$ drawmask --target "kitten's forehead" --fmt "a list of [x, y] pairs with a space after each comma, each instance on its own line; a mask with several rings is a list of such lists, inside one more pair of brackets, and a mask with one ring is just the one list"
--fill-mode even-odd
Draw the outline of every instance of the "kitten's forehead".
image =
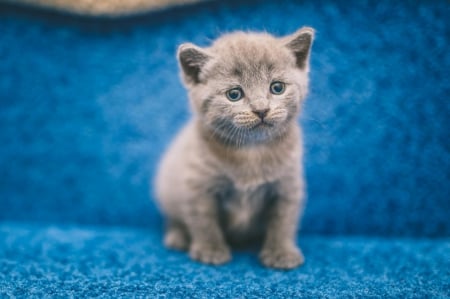
[[250, 34], [239, 32], [230, 35], [226, 35], [216, 41], [211, 48], [216, 57], [216, 70], [223, 75], [239, 77], [243, 79], [258, 76], [270, 76], [271, 73], [284, 68], [289, 65], [294, 65], [295, 60], [288, 50], [283, 46], [279, 40], [268, 34]]

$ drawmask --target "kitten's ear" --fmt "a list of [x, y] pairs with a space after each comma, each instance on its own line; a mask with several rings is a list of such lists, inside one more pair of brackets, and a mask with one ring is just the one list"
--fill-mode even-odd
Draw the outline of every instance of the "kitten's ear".
[[211, 58], [209, 54], [203, 49], [193, 44], [189, 43], [186, 43], [179, 46], [177, 54], [180, 65], [183, 72], [183, 77], [186, 83], [196, 84], [200, 82], [199, 77], [202, 68]]
[[285, 46], [289, 48], [294, 54], [296, 58], [296, 63], [299, 68], [303, 70], [307, 69], [309, 62], [310, 51], [314, 36], [314, 29], [310, 27], [303, 27], [293, 34], [283, 39]]

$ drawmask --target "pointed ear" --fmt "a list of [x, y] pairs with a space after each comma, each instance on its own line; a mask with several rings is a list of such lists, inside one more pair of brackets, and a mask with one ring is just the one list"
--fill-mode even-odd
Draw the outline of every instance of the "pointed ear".
[[296, 63], [299, 68], [303, 70], [307, 69], [309, 62], [310, 51], [314, 36], [314, 29], [310, 27], [303, 27], [295, 33], [285, 38], [284, 39], [285, 46], [292, 51], [296, 58]]
[[200, 82], [199, 77], [202, 68], [211, 58], [209, 54], [207, 54], [205, 50], [193, 44], [189, 43], [186, 43], [179, 46], [177, 55], [183, 73], [183, 77], [186, 83], [196, 84]]

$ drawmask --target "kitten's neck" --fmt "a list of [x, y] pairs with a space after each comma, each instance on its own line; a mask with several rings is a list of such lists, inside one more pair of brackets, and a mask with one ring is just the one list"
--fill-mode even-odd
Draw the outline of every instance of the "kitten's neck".
[[274, 139], [269, 140], [264, 143], [250, 145], [240, 146], [231, 145], [211, 136], [200, 123], [195, 124], [200, 128], [201, 136], [204, 146], [212, 155], [225, 175], [232, 179], [236, 188], [243, 190], [252, 189], [265, 183], [274, 182], [287, 173], [289, 168], [296, 170], [300, 164], [302, 154], [301, 145], [301, 133], [299, 125], [294, 121], [289, 123], [286, 127], [285, 133]]

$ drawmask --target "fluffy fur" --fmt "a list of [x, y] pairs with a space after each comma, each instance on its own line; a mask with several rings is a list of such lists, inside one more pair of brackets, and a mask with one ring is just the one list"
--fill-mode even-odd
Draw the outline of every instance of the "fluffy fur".
[[[178, 56], [184, 82], [188, 90], [194, 116], [178, 136], [162, 160], [156, 182], [157, 197], [168, 222], [165, 243], [168, 247], [189, 251], [191, 258], [205, 263], [220, 264], [231, 259], [229, 244], [241, 244], [251, 240], [262, 240], [261, 261], [266, 266], [287, 269], [296, 267], [303, 263], [304, 258], [295, 241], [298, 220], [301, 213], [304, 199], [304, 188], [302, 162], [301, 130], [298, 125], [297, 118], [308, 87], [309, 55], [314, 31], [310, 28], [302, 28], [293, 35], [283, 38], [276, 38], [268, 34], [239, 32], [222, 36], [210, 48], [201, 48], [192, 44], [184, 44], [179, 47]], [[238, 90], [239, 100], [230, 99], [229, 91]], [[279, 92], [272, 90], [274, 84], [278, 84]]]

